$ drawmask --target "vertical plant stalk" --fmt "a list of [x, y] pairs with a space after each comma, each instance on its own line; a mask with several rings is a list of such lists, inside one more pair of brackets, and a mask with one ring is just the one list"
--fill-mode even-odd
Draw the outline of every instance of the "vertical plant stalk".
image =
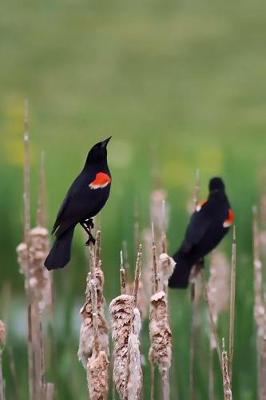
[[46, 225], [46, 200], [45, 179], [45, 170], [44, 157], [44, 153], [42, 150], [41, 155], [41, 161], [39, 177], [39, 190], [38, 197], [37, 216], [36, 218], [37, 222], [37, 226], [40, 226], [45, 227]]
[[135, 301], [135, 307], [137, 306], [138, 298], [139, 286], [140, 282], [141, 270], [142, 250], [142, 245], [140, 244], [139, 243], [138, 248], [136, 263], [135, 272], [134, 287], [133, 294]]
[[208, 399], [211, 400], [215, 400], [214, 383], [215, 385], [214, 372], [214, 351], [212, 347], [210, 346], [209, 366], [208, 379]]
[[107, 398], [109, 386], [108, 378], [109, 366], [109, 350], [108, 327], [104, 312], [104, 308], [105, 300], [103, 294], [104, 276], [101, 265], [101, 233], [97, 230], [95, 247], [89, 246], [90, 264], [90, 270], [87, 275], [85, 298], [85, 302], [80, 312], [81, 316], [80, 340], [79, 345], [78, 356], [86, 371], [89, 395], [91, 400], [104, 400]]
[[232, 394], [230, 377], [229, 373], [228, 362], [228, 355], [226, 350], [225, 349], [224, 338], [223, 341], [222, 360], [222, 370], [223, 382], [223, 386], [224, 400], [233, 400]]
[[142, 251], [142, 245], [139, 243], [135, 271], [135, 277], [133, 285], [132, 295], [122, 293], [125, 291], [124, 272], [124, 262], [122, 252], [120, 254], [120, 269], [121, 295], [113, 299], [109, 307], [112, 321], [113, 355], [113, 380], [120, 399], [125, 400], [140, 400], [141, 398], [143, 379], [141, 365], [141, 358], [139, 346], [140, 321], [140, 313], [137, 307], [141, 271]]
[[[198, 292], [199, 280], [201, 265], [196, 264], [192, 269], [191, 274], [192, 277], [191, 282], [191, 290], [192, 312], [191, 321], [190, 344], [189, 366], [190, 396], [190, 400], [195, 400], [196, 393], [195, 392], [195, 386], [196, 354], [196, 340], [198, 335], [198, 331], [199, 297]], [[200, 186], [200, 172], [197, 168], [195, 175], [195, 184], [193, 194], [193, 206], [195, 211], [199, 200]]]
[[215, 344], [216, 349], [222, 371], [222, 352], [220, 346], [220, 342], [214, 315], [213, 312], [210, 302], [209, 298], [209, 294], [207, 285], [205, 283], [205, 299], [207, 303], [207, 307], [209, 316], [210, 323], [211, 333], [216, 343]]
[[3, 377], [2, 359], [2, 355], [5, 347], [6, 339], [6, 327], [4, 323], [0, 319], [0, 400], [5, 400], [5, 383]]
[[[128, 395], [128, 400], [139, 400], [142, 398], [142, 394], [143, 378], [141, 364], [141, 358], [139, 338], [141, 327], [141, 319], [139, 310], [135, 307], [133, 311], [133, 314], [131, 326], [131, 331], [129, 335], [128, 344], [128, 372], [129, 370], [127, 387]], [[136, 303], [136, 297], [135, 299], [135, 305]]]
[[257, 336], [257, 362], [258, 380], [257, 387], [258, 396], [259, 400], [266, 400], [266, 382], [265, 378], [266, 374], [266, 307], [265, 300], [263, 296], [263, 288], [262, 267], [262, 263], [260, 253], [260, 240], [258, 222], [257, 209], [255, 206], [253, 209], [253, 255], [254, 277], [254, 316], [256, 324]]
[[142, 257], [142, 246], [139, 242], [138, 247], [135, 271], [134, 286], [133, 290], [134, 302], [134, 308], [132, 312], [130, 333], [128, 340], [128, 373], [127, 392], [128, 400], [140, 400], [142, 393], [143, 378], [141, 364], [141, 358], [139, 338], [141, 327], [141, 318], [139, 309], [137, 308], [138, 300], [138, 296], [140, 284], [141, 271]]
[[154, 225], [152, 222], [152, 257], [153, 275], [153, 293], [156, 293], [159, 289], [159, 276], [158, 271], [157, 256], [157, 252], [156, 248], [155, 237]]
[[29, 99], [25, 98], [24, 103], [24, 131], [23, 135], [24, 153], [24, 162], [23, 185], [23, 192], [24, 214], [24, 241], [27, 245], [29, 242], [29, 233], [31, 224], [30, 219], [30, 161], [29, 138], [29, 109], [28, 100]]
[[126, 272], [124, 267], [123, 252], [121, 249], [120, 254], [120, 286], [121, 294], [126, 294]]
[[[24, 168], [23, 179], [24, 185], [23, 192], [24, 214], [24, 241], [17, 248], [18, 260], [22, 272], [25, 276], [25, 291], [27, 296], [28, 308], [28, 354], [29, 376], [29, 399], [33, 400], [37, 399], [46, 400], [45, 395], [45, 385], [44, 378], [45, 372], [44, 359], [43, 336], [41, 315], [45, 308], [51, 304], [51, 286], [50, 277], [48, 271], [43, 268], [43, 263], [47, 255], [49, 246], [48, 239], [48, 231], [42, 226], [38, 226], [30, 230], [31, 225], [30, 220], [30, 166], [29, 143], [28, 102], [26, 98], [24, 108], [24, 134], [23, 138], [24, 144]], [[41, 179], [40, 185], [42, 189], [39, 194], [39, 203], [37, 217], [38, 222], [42, 220], [44, 214], [45, 200], [43, 196], [44, 190], [44, 181]], [[42, 172], [44, 177], [44, 169]]]
[[161, 291], [157, 291], [151, 298], [150, 313], [150, 323], [149, 327], [150, 333], [150, 340], [151, 344], [149, 352], [149, 359], [151, 364], [157, 365], [161, 376], [162, 384], [162, 390], [163, 400], [169, 400], [169, 370], [171, 365], [172, 351], [172, 333], [169, 325], [168, 306], [165, 292]]
[[111, 316], [112, 326], [113, 352], [113, 359], [114, 363], [113, 370], [113, 380], [120, 399], [124, 400], [128, 400], [128, 379], [129, 375], [128, 370], [128, 343], [131, 330], [132, 315], [134, 308], [135, 301], [134, 296], [126, 294], [122, 294], [112, 300], [109, 307]]
[[235, 325], [235, 310], [236, 288], [236, 251], [237, 247], [236, 242], [236, 229], [234, 224], [233, 229], [232, 252], [231, 264], [231, 268], [230, 291], [230, 315], [229, 338], [229, 373], [230, 381], [232, 382], [233, 359], [234, 351], [234, 347]]
[[98, 311], [97, 288], [96, 281], [92, 279], [90, 283], [92, 306], [93, 340], [92, 355], [88, 358], [87, 369], [87, 373], [88, 387], [91, 400], [106, 400], [108, 393], [108, 374], [109, 362], [107, 354], [105, 351], [101, 350], [100, 345], [99, 337], [100, 337], [98, 325]]
[[26, 247], [25, 258], [25, 286], [27, 294], [28, 300], [28, 357], [29, 379], [29, 396], [30, 400], [35, 400], [33, 399], [34, 391], [34, 382], [33, 359], [32, 336], [31, 311], [31, 307], [28, 289], [27, 290], [28, 283], [29, 257], [29, 253], [28, 251], [30, 243], [29, 242], [29, 235], [31, 223], [30, 218], [30, 163], [29, 140], [29, 107], [28, 100], [26, 97], [24, 100], [24, 132], [23, 136], [24, 152], [24, 160], [23, 183], [23, 192], [24, 214], [24, 242]]
[[[210, 271], [208, 283], [206, 289], [207, 303], [210, 314], [216, 331], [219, 315], [222, 312], [228, 308], [229, 300], [229, 264], [224, 254], [217, 250], [212, 252], [210, 266]], [[209, 400], [215, 400], [214, 388], [215, 384], [214, 379], [215, 379], [214, 368], [214, 353], [217, 349], [217, 343], [218, 341], [216, 337], [217, 333], [213, 334], [213, 329], [211, 326], [210, 333], [210, 347], [209, 370]]]
[[[153, 235], [152, 251], [153, 255], [154, 292], [150, 300], [150, 319], [149, 323], [150, 341], [149, 359], [151, 366], [151, 383], [154, 383], [154, 366], [157, 365], [160, 373], [161, 378], [162, 396], [163, 400], [169, 400], [170, 393], [169, 378], [169, 370], [171, 365], [172, 351], [172, 335], [169, 323], [168, 305], [166, 292], [160, 289], [159, 285], [160, 285], [156, 253], [156, 246]], [[154, 394], [154, 385], [151, 389], [151, 399]]]

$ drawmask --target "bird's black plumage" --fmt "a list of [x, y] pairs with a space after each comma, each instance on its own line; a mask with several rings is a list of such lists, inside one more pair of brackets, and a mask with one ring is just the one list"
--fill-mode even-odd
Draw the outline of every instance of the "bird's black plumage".
[[88, 233], [90, 232], [90, 227], [92, 223], [91, 219], [103, 208], [109, 196], [111, 184], [111, 175], [107, 161], [107, 151], [106, 147], [110, 139], [109, 138], [94, 145], [88, 154], [84, 167], [81, 172], [71, 185], [60, 208], [52, 231], [55, 235], [56, 239], [51, 250], [46, 259], [44, 265], [50, 270], [64, 267], [69, 262], [71, 255], [71, 245], [75, 226], [79, 223], [85, 228]]
[[192, 267], [211, 251], [215, 248], [229, 230], [229, 226], [233, 223], [233, 212], [225, 192], [224, 184], [221, 178], [215, 177], [210, 180], [209, 185], [209, 195], [207, 201], [198, 206], [192, 215], [183, 240], [182, 244], [173, 257], [176, 263], [174, 271], [169, 280], [169, 288], [186, 288], [189, 283], [189, 277]]

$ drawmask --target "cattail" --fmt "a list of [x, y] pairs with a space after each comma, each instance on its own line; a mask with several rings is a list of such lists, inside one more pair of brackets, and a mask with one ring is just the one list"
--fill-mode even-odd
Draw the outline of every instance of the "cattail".
[[6, 340], [6, 327], [3, 321], [0, 320], [0, 351], [4, 351], [3, 350], [5, 346]]
[[48, 232], [40, 223], [45, 221], [44, 214], [45, 201], [44, 198], [44, 178], [43, 161], [41, 167], [42, 175], [41, 173], [40, 185], [43, 189], [39, 191], [39, 203], [37, 215], [37, 227], [31, 230], [30, 211], [30, 167], [29, 144], [28, 102], [26, 98], [24, 109], [24, 133], [23, 137], [24, 147], [24, 190], [23, 194], [24, 212], [24, 229], [23, 242], [17, 246], [17, 252], [20, 269], [25, 277], [25, 288], [28, 304], [28, 352], [29, 374], [29, 396], [30, 400], [38, 398], [46, 400], [46, 384], [44, 379], [45, 371], [44, 352], [42, 322], [42, 313], [47, 306], [51, 304], [52, 300], [51, 289], [51, 276], [43, 267], [43, 263], [48, 251]]
[[214, 352], [217, 347], [217, 326], [219, 314], [228, 308], [229, 300], [229, 265], [228, 261], [226, 257], [223, 253], [218, 250], [212, 251], [210, 266], [210, 274], [207, 287], [208, 305], [209, 303], [210, 312], [212, 316], [212, 321], [214, 325], [214, 329], [211, 329], [210, 336], [210, 348], [209, 371], [209, 399], [212, 400], [214, 399], [214, 361]]
[[266, 385], [265, 381], [266, 371], [266, 307], [265, 300], [263, 296], [263, 288], [262, 265], [260, 250], [260, 243], [259, 230], [257, 218], [257, 210], [254, 206], [253, 211], [253, 254], [254, 276], [254, 317], [256, 322], [257, 332], [257, 353], [258, 361], [257, 359], [258, 367], [258, 386], [259, 400], [266, 400]]
[[87, 377], [89, 385], [90, 400], [103, 400], [107, 399], [108, 391], [108, 375], [109, 361], [107, 355], [105, 351], [100, 350], [99, 352], [93, 352], [91, 356], [88, 361], [87, 372]]
[[141, 355], [139, 345], [140, 347], [139, 340], [139, 336], [141, 328], [141, 319], [139, 309], [134, 307], [133, 314], [131, 330], [128, 341], [128, 368], [129, 372], [128, 381], [128, 400], [137, 400], [141, 399], [143, 379], [141, 365]]
[[168, 224], [168, 218], [169, 208], [167, 203], [166, 202], [167, 193], [164, 190], [160, 189], [156, 189], [158, 190], [154, 190], [151, 194], [150, 203], [150, 215], [151, 221], [153, 221], [156, 240], [156, 241], [160, 239], [160, 235], [164, 232], [165, 232]]
[[172, 334], [170, 329], [166, 294], [164, 291], [158, 291], [151, 297], [150, 306], [150, 323], [149, 327], [150, 333], [150, 340], [151, 344], [149, 352], [149, 358], [151, 363], [158, 366], [162, 379], [163, 390], [164, 396], [164, 400], [169, 399], [169, 379], [168, 375], [171, 364], [172, 350]]
[[229, 374], [228, 359], [228, 355], [226, 349], [225, 351], [224, 338], [223, 340], [222, 360], [222, 370], [223, 382], [223, 386], [224, 400], [231, 400], [233, 399], [232, 394], [230, 378]]
[[[229, 304], [229, 273], [229, 265], [228, 261], [226, 257], [223, 253], [218, 250], [214, 250], [211, 256], [210, 269], [210, 273], [207, 290], [208, 290], [208, 299], [211, 311], [215, 324], [217, 324], [219, 314], [227, 309]], [[216, 348], [216, 340], [212, 333], [211, 335], [211, 348], [214, 349]]]
[[2, 354], [5, 346], [6, 340], [6, 327], [3, 321], [0, 320], [0, 400], [4, 400], [5, 398], [5, 387], [3, 378], [2, 365]]
[[[170, 272], [171, 261], [169, 259], [167, 255], [162, 257], [161, 262], [157, 262], [156, 248], [155, 235], [152, 223], [152, 260], [153, 282], [153, 294], [150, 299], [149, 331], [150, 337], [150, 343], [149, 358], [151, 365], [152, 377], [152, 382], [154, 382], [154, 365], [158, 366], [162, 381], [163, 400], [169, 399], [169, 370], [171, 365], [172, 349], [172, 334], [170, 328], [169, 321], [167, 297], [166, 291], [160, 290], [162, 286], [167, 285], [166, 280], [166, 271]], [[161, 271], [161, 267], [164, 265], [164, 262], [168, 264], [166, 270]], [[154, 388], [152, 386], [151, 391], [153, 397]], [[161, 282], [160, 277], [162, 277], [163, 282]]]
[[236, 233], [236, 229], [234, 224], [233, 229], [232, 252], [231, 262], [231, 266], [230, 289], [230, 314], [229, 337], [229, 369], [230, 381], [232, 381], [233, 358], [234, 352], [234, 347], [235, 325], [235, 309], [236, 287]]
[[127, 400], [128, 396], [127, 386], [128, 378], [128, 343], [131, 330], [132, 315], [133, 313], [135, 302], [134, 296], [126, 294], [123, 294], [113, 299], [110, 305], [110, 312], [112, 320], [112, 336], [114, 344], [113, 353], [114, 364], [113, 371], [113, 377], [116, 389], [119, 395], [121, 400]]
[[91, 278], [90, 285], [92, 312], [93, 336], [92, 351], [92, 355], [88, 357], [87, 368], [87, 373], [88, 387], [91, 400], [103, 400], [107, 399], [108, 391], [108, 370], [109, 364], [108, 355], [106, 350], [100, 350], [99, 332], [98, 321], [98, 313], [97, 290], [96, 281]]
[[169, 255], [165, 253], [161, 253], [159, 257], [159, 272], [161, 289], [166, 292], [167, 290], [169, 277], [172, 275], [174, 268], [175, 264], [176, 264], [172, 257], [168, 256]]
[[139, 335], [141, 326], [139, 309], [137, 308], [141, 270], [142, 251], [142, 247], [139, 243], [136, 263], [134, 284], [132, 294], [123, 294], [113, 299], [109, 307], [112, 321], [112, 336], [114, 344], [113, 353], [114, 366], [113, 367], [113, 378], [117, 392], [121, 400], [138, 400], [141, 398], [142, 382], [141, 357], [139, 347]]
[[[199, 326], [199, 307], [200, 299], [202, 292], [202, 276], [201, 271], [204, 260], [202, 260], [193, 266], [190, 275], [190, 293], [192, 304], [192, 312], [190, 332], [190, 341], [189, 378], [190, 396], [193, 400], [196, 396], [195, 392], [196, 390], [196, 373], [195, 369], [196, 363], [196, 356], [197, 342]], [[196, 208], [199, 201], [200, 187], [200, 172], [197, 168], [195, 175], [195, 183], [192, 196], [189, 202], [188, 212], [190, 214], [195, 211]]]
[[152, 264], [153, 266], [152, 245], [152, 230], [150, 228], [143, 230], [144, 253], [144, 257], [142, 277], [142, 285], [145, 290], [143, 290], [143, 295], [144, 313], [142, 310], [142, 318], [144, 319], [148, 316], [149, 312], [149, 308], [150, 298], [153, 292], [152, 284], [153, 276], [153, 269]]
[[171, 364], [171, 350], [172, 336], [168, 320], [168, 314], [166, 298], [165, 292], [159, 291], [154, 294], [151, 298], [150, 321], [150, 332], [151, 346], [149, 354], [150, 359], [153, 363], [158, 365], [161, 371], [166, 368], [170, 368]]
[[43, 263], [47, 255], [49, 248], [48, 232], [46, 228], [38, 226], [29, 231], [29, 246], [25, 243], [20, 243], [17, 247], [18, 262], [22, 272], [25, 276], [25, 288], [31, 301], [38, 302], [39, 311], [41, 312], [49, 306], [51, 306], [52, 300], [52, 286], [51, 277], [48, 271], [43, 267]]
[[94, 276], [93, 281], [95, 283], [97, 294], [97, 319], [96, 319], [98, 330], [98, 336], [99, 350], [105, 351], [108, 358], [109, 354], [109, 349], [108, 326], [105, 316], [104, 310], [105, 304], [105, 299], [103, 295], [104, 277], [101, 265], [100, 254], [100, 232], [98, 231], [96, 238], [97, 240], [95, 254], [91, 249], [90, 251], [91, 259], [90, 257], [91, 272], [88, 273], [87, 278], [87, 282], [85, 296], [85, 302], [80, 311], [81, 319], [80, 339], [78, 353], [79, 360], [81, 361], [85, 369], [87, 368], [88, 359], [92, 356], [93, 345], [94, 341], [93, 320], [93, 308], [91, 292], [91, 284], [92, 276]]
[[87, 280], [85, 296], [85, 302], [80, 312], [82, 321], [80, 331], [80, 338], [78, 354], [79, 359], [82, 363], [87, 373], [88, 388], [91, 400], [104, 400], [107, 398], [109, 386], [108, 378], [109, 366], [109, 350], [108, 327], [104, 312], [105, 299], [103, 295], [104, 277], [101, 265], [101, 234], [99, 230], [96, 235], [96, 241], [95, 248], [89, 246], [90, 262], [90, 271], [87, 276]]

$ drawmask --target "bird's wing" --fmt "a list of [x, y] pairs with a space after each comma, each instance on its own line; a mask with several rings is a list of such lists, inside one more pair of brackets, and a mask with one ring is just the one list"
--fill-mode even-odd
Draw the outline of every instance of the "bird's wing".
[[211, 224], [212, 218], [211, 220], [211, 215], [208, 211], [208, 202], [204, 202], [201, 206], [197, 208], [195, 212], [192, 215], [188, 226], [186, 231], [184, 240], [181, 246], [182, 251], [185, 253], [190, 251], [192, 247], [198, 244], [201, 240], [208, 230]]
[[69, 201], [70, 198], [67, 194], [63, 201], [60, 207], [57, 215], [56, 220], [53, 226], [52, 233], [53, 235], [59, 227], [62, 219], [62, 216], [67, 205]]
[[78, 223], [83, 218], [90, 218], [96, 215], [104, 205], [109, 196], [110, 186], [110, 181], [107, 182], [103, 181], [104, 174], [97, 174], [91, 178], [90, 176], [81, 173], [76, 179], [71, 186], [59, 210], [53, 230], [57, 236], [63, 235], [64, 231], [74, 224]]
[[77, 183], [79, 180], [80, 174], [74, 181], [67, 192], [67, 193], [60, 207], [52, 230], [52, 234], [56, 232], [56, 231], [59, 227], [64, 217], [64, 215], [67, 209], [69, 204], [71, 203], [71, 201], [77, 190]]

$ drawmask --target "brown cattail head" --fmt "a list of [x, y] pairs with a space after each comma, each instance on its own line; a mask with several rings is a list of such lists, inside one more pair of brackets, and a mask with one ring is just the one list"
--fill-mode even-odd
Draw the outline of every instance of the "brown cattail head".
[[228, 355], [224, 345], [224, 340], [223, 338], [223, 342], [222, 361], [222, 368], [223, 382], [224, 400], [232, 400], [233, 397], [232, 396], [231, 384], [230, 380], [228, 364]]
[[129, 337], [128, 344], [128, 368], [129, 372], [128, 377], [128, 400], [137, 400], [141, 399], [142, 388], [143, 378], [141, 366], [141, 355], [139, 345], [140, 347], [139, 340], [139, 336], [141, 328], [141, 320], [140, 313], [138, 308], [134, 308], [133, 312], [133, 316], [131, 330]]
[[167, 306], [166, 293], [163, 291], [159, 291], [154, 294], [151, 298], [150, 309], [150, 337], [151, 345], [149, 353], [149, 357], [151, 362], [158, 365], [161, 372], [166, 369], [169, 369], [171, 365], [172, 349], [172, 335], [169, 324], [169, 319]]
[[108, 387], [109, 389], [108, 380], [108, 375], [109, 361], [106, 352], [102, 350], [98, 352], [93, 352], [92, 356], [88, 359], [87, 370], [87, 374], [88, 384], [89, 388], [90, 400], [106, 400], [108, 395]]
[[20, 268], [20, 272], [27, 276], [29, 263], [28, 256], [28, 251], [27, 244], [23, 242], [19, 244], [16, 249], [18, 260], [18, 261]]
[[6, 326], [2, 320], [0, 320], [0, 352], [2, 352], [5, 346], [6, 340]]
[[[85, 369], [88, 362], [88, 358], [92, 356], [93, 350], [94, 341], [93, 318], [93, 310], [91, 284], [91, 276], [89, 272], [87, 279], [86, 296], [85, 303], [80, 311], [82, 321], [81, 325], [80, 334], [80, 340], [79, 345], [78, 356]], [[104, 310], [105, 300], [103, 294], [104, 277], [103, 272], [101, 268], [101, 262], [99, 262], [97, 267], [94, 272], [94, 280], [96, 288], [97, 294], [97, 316], [98, 338], [99, 350], [104, 350], [108, 356], [109, 354], [108, 325], [104, 314]]]
[[43, 266], [44, 261], [48, 253], [49, 245], [48, 232], [46, 228], [38, 226], [29, 231], [29, 248], [26, 243], [20, 243], [17, 247], [18, 262], [22, 273], [26, 276], [25, 285], [28, 295], [38, 303], [38, 307], [40, 312], [44, 311], [45, 308], [52, 305], [52, 288], [51, 277], [48, 271]]
[[135, 298], [131, 295], [124, 294], [113, 299], [109, 307], [112, 321], [112, 336], [114, 344], [113, 355], [114, 360], [113, 377], [117, 392], [122, 400], [128, 400], [128, 394], [127, 385], [129, 373], [128, 368], [128, 344], [131, 327], [132, 318], [135, 302]]

